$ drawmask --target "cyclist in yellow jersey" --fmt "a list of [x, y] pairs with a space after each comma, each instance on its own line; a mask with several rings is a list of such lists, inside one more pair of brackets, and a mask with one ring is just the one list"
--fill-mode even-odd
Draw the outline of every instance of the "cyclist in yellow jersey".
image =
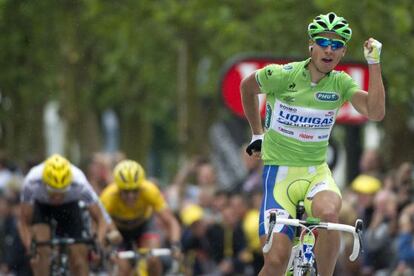
[[[140, 164], [131, 160], [124, 160], [117, 164], [114, 169], [114, 182], [104, 189], [100, 197], [103, 204], [122, 236], [123, 240], [121, 250], [131, 250], [136, 247], [152, 248], [156, 248], [160, 247], [160, 239], [155, 228], [153, 218], [154, 214], [159, 217], [163, 225], [165, 225], [174, 254], [179, 254], [180, 248], [180, 239], [181, 231], [179, 223], [169, 208], [160, 191], [155, 184], [146, 179], [144, 170]], [[161, 264], [158, 259], [152, 258], [148, 260], [149, 275], [160, 275], [162, 269]], [[132, 273], [133, 267], [128, 261], [122, 260], [118, 260], [119, 275], [128, 275]]]
[[[341, 208], [341, 196], [325, 160], [329, 138], [338, 110], [348, 100], [358, 112], [375, 121], [381, 121], [385, 115], [385, 92], [381, 76], [380, 55], [382, 43], [370, 37], [364, 44], [364, 53], [369, 69], [369, 83], [368, 92], [361, 90], [352, 78], [344, 72], [334, 71], [335, 67], [346, 53], [346, 43], [351, 39], [352, 33], [347, 20], [331, 12], [317, 17], [308, 25], [310, 59], [283, 65], [272, 64], [260, 69], [243, 79], [241, 86], [242, 103], [253, 134], [252, 140], [246, 150], [251, 155], [264, 160], [263, 178], [263, 197], [259, 220], [259, 233], [263, 245], [265, 241], [268, 221], [267, 216], [272, 210], [277, 210], [279, 217], [295, 217], [295, 206], [303, 199], [307, 214], [329, 222], [338, 222], [338, 215]], [[274, 242], [270, 252], [264, 255], [264, 265], [259, 275], [283, 275], [289, 260], [294, 230], [290, 227], [278, 224], [275, 228]], [[316, 245], [316, 257], [319, 275], [332, 275], [339, 252], [339, 233], [335, 231], [330, 232], [321, 230]], [[258, 106], [258, 93], [266, 93], [266, 117], [263, 129]]]

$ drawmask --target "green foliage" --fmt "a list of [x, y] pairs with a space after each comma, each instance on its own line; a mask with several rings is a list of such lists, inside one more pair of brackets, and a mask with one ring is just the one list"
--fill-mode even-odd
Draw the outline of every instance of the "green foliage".
[[[11, 148], [13, 153], [20, 156], [33, 149], [31, 141], [25, 141], [25, 132], [32, 128], [39, 153], [43, 150], [41, 125], [43, 105], [51, 99], [58, 99], [62, 106], [62, 113], [72, 130], [70, 144], [78, 141], [82, 117], [92, 114], [96, 117], [108, 107], [117, 110], [125, 128], [145, 129], [151, 133], [153, 125], [163, 129], [156, 141], [165, 140], [164, 144], [173, 145], [179, 142], [178, 131], [187, 131], [187, 136], [196, 135], [188, 140], [195, 150], [204, 148], [209, 123], [221, 115], [218, 84], [222, 67], [229, 58], [242, 53], [265, 53], [280, 57], [304, 57], [308, 56], [306, 27], [315, 15], [332, 11], [348, 19], [354, 32], [348, 48], [347, 59], [363, 62], [362, 44], [371, 35], [383, 42], [383, 70], [387, 81], [390, 101], [396, 104], [412, 101], [411, 90], [413, 75], [408, 69], [414, 60], [413, 16], [414, 10], [411, 0], [386, 0], [382, 1], [366, 0], [326, 0], [300, 1], [290, 0], [222, 1], [200, 0], [195, 1], [175, 0], [149, 1], [55, 0], [30, 1], [26, 0], [1, 0], [0, 5], [0, 66], [0, 86], [2, 99], [0, 111], [0, 124], [3, 129], [0, 146]], [[136, 137], [124, 138], [123, 150], [135, 146], [137, 152], [147, 152], [153, 136], [149, 134], [146, 141], [135, 142]], [[178, 114], [183, 111], [182, 104], [187, 105], [187, 129], [179, 129]], [[180, 79], [184, 80], [186, 97], [183, 103], [178, 95]], [[184, 60], [185, 65], [184, 78], [179, 73], [179, 65]], [[181, 47], [186, 47], [185, 57], [179, 54]], [[206, 124], [200, 128], [200, 121]], [[138, 122], [133, 127], [130, 122]], [[132, 136], [141, 135], [133, 132]], [[204, 108], [208, 102], [209, 109]]]

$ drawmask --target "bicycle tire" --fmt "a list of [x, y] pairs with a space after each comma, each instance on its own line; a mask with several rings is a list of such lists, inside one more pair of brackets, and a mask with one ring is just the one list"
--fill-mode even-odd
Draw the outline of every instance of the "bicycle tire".
[[308, 276], [317, 276], [318, 275], [316, 271], [313, 269], [310, 270], [312, 271], [306, 271], [308, 272], [305, 274], [303, 275]]
[[309, 269], [309, 268], [304, 269], [306, 270], [304, 271], [303, 272], [302, 270], [301, 275], [306, 276], [316, 276], [318, 275], [317, 270], [315, 267], [317, 265], [313, 265], [315, 266]]

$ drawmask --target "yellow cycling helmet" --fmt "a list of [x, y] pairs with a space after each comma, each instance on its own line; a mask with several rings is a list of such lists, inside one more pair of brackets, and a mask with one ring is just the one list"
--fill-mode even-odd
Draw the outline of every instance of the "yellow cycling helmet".
[[381, 181], [375, 177], [368, 175], [359, 175], [352, 181], [351, 186], [352, 190], [359, 193], [364, 194], [373, 194], [380, 190], [381, 186]]
[[65, 158], [58, 154], [54, 154], [44, 161], [44, 166], [42, 175], [42, 179], [45, 184], [50, 188], [57, 190], [63, 190], [71, 184], [72, 180], [72, 174], [71, 165], [69, 161]]
[[128, 190], [139, 189], [145, 179], [145, 172], [141, 165], [135, 161], [131, 160], [124, 160], [117, 164], [114, 169], [113, 173], [115, 181], [120, 190]]

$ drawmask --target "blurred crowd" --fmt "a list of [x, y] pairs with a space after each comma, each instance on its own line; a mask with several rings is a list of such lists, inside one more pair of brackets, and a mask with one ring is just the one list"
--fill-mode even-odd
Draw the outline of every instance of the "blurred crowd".
[[[215, 167], [208, 157], [194, 157], [184, 162], [172, 180], [164, 184], [149, 176], [154, 183], [158, 183], [170, 207], [174, 211], [182, 226], [182, 249], [185, 255], [183, 264], [186, 275], [257, 275], [263, 263], [258, 234], [258, 220], [262, 194], [261, 187], [261, 161], [251, 158], [242, 151], [241, 156], [247, 172], [245, 178], [230, 189], [224, 189], [217, 179]], [[364, 220], [364, 253], [355, 263], [348, 260], [352, 247], [352, 237], [345, 233], [342, 238], [342, 246], [335, 275], [414, 275], [414, 170], [412, 162], [405, 162], [392, 169], [384, 168], [380, 154], [374, 150], [366, 150], [360, 158], [360, 174], [342, 189], [343, 201], [340, 222], [353, 225], [358, 217]], [[28, 261], [17, 231], [16, 219], [19, 214], [19, 193], [25, 173], [37, 162], [32, 160], [21, 166], [17, 166], [11, 159], [1, 154], [0, 159], [0, 275], [9, 272], [16, 275], [30, 275]], [[96, 153], [80, 165], [95, 190], [99, 195], [104, 187], [112, 181], [112, 171], [114, 164], [126, 157], [122, 154], [109, 155], [104, 153]]]

